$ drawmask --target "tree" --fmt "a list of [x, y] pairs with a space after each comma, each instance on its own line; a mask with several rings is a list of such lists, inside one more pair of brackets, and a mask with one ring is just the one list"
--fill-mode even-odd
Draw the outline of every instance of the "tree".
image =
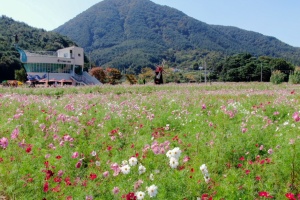
[[127, 74], [125, 75], [127, 80], [128, 80], [131, 85], [134, 84], [138, 83], [137, 82], [137, 81], [134, 75], [130, 74]]
[[152, 69], [148, 67], [145, 67], [147, 68], [143, 68], [141, 71], [141, 74], [139, 74], [139, 78], [143, 80], [145, 79], [148, 83], [151, 79], [152, 82], [154, 76], [154, 72], [153, 69]]
[[193, 66], [193, 70], [199, 70], [199, 64], [198, 63], [194, 63]]
[[107, 76], [105, 72], [102, 67], [95, 67], [91, 69], [89, 73], [97, 79], [102, 83], [106, 83]]
[[25, 82], [27, 79], [26, 72], [24, 68], [19, 69], [21, 70], [15, 70], [15, 79], [21, 82]]
[[107, 73], [107, 77], [110, 84], [114, 85], [118, 83], [122, 77], [122, 75], [120, 71], [118, 69], [114, 68], [107, 68], [106, 71]]

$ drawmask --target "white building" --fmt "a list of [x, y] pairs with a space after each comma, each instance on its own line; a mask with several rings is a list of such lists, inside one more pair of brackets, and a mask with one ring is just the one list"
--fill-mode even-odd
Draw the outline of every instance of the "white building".
[[97, 85], [101, 84], [97, 79], [91, 76], [86, 72], [83, 71], [84, 63], [84, 53], [83, 48], [73, 46], [68, 48], [60, 49], [55, 52], [47, 52], [43, 51], [39, 52], [32, 52], [23, 50], [16, 45], [16, 48], [20, 54], [20, 59], [24, 66], [29, 80], [33, 81], [44, 82], [61, 82], [70, 83], [73, 85], [81, 84], [79, 85]]

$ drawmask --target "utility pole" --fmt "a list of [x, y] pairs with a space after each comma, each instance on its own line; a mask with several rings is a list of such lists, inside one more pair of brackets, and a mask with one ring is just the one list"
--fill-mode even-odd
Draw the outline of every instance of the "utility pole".
[[204, 60], [205, 74], [205, 85], [207, 82], [207, 68], [206, 61]]
[[90, 55], [91, 53], [89, 51], [89, 68], [91, 71], [91, 56]]
[[262, 62], [261, 64], [261, 83], [262, 81]]

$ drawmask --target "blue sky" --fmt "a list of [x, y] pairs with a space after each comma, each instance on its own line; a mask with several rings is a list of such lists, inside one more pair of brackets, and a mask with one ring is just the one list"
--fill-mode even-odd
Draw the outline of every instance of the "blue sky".
[[[289, 0], [285, 1], [281, 0], [151, 0], [155, 3], [162, 5], [166, 5], [177, 9], [192, 17], [208, 24], [231, 26], [238, 27], [247, 30], [258, 32], [269, 36], [273, 36], [286, 43], [293, 46], [300, 47], [300, 0]], [[0, 0], [0, 15], [4, 15], [11, 17], [15, 20], [23, 22], [31, 26], [48, 30], [52, 30], [58, 27], [95, 4], [102, 0]]]

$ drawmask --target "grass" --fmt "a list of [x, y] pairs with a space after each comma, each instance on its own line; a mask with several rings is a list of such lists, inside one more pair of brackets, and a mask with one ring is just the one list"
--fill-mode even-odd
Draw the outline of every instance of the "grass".
[[[11, 199], [130, 199], [128, 193], [145, 192], [145, 199], [151, 199], [147, 189], [152, 185], [158, 186], [157, 193], [153, 199], [205, 199], [205, 195], [214, 199], [254, 199], [263, 198], [286, 199], [290, 195], [299, 195], [300, 174], [299, 147], [300, 140], [298, 119], [292, 116], [300, 110], [299, 98], [300, 94], [299, 86], [287, 84], [275, 85], [267, 83], [214, 83], [210, 85], [198, 84], [136, 85], [132, 86], [126, 85], [114, 86], [63, 88], [0, 88], [0, 138], [2, 142], [7, 139], [9, 144], [0, 146], [0, 193]], [[177, 146], [181, 152], [177, 166], [171, 167], [166, 153]], [[124, 174], [117, 168], [124, 166], [132, 156], [137, 158], [138, 164], [130, 167], [130, 173]], [[201, 164], [207, 165], [209, 177], [206, 182], [200, 169]], [[139, 174], [139, 165], [146, 167], [145, 173]], [[119, 167], [113, 169], [112, 164]], [[78, 157], [72, 155], [77, 152]]]

